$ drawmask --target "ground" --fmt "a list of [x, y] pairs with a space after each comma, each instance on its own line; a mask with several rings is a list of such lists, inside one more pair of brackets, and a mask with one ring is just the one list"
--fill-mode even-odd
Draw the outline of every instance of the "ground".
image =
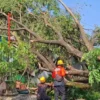
[[31, 95], [23, 94], [19, 94], [21, 95], [13, 96], [8, 96], [10, 97], [6, 96], [2, 96], [1, 95], [0, 100], [36, 100], [36, 95]]

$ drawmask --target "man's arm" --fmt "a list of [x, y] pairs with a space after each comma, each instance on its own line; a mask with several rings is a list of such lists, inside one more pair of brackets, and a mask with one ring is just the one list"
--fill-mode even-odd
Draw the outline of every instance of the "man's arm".
[[39, 88], [31, 87], [33, 88], [27, 88], [30, 90], [34, 90], [35, 91]]
[[52, 81], [51, 83], [44, 83], [50, 87], [54, 86], [53, 85]]

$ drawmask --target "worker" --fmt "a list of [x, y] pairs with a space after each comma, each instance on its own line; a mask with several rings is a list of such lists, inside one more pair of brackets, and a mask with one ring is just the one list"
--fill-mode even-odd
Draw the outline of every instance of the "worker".
[[37, 100], [51, 100], [49, 96], [48, 96], [46, 92], [47, 88], [51, 87], [52, 85], [52, 83], [46, 83], [46, 80], [44, 76], [40, 77], [40, 83], [39, 83], [37, 88], [28, 88], [32, 90], [37, 90]]
[[59, 96], [61, 96], [61, 100], [65, 100], [65, 85], [64, 78], [66, 74], [66, 70], [64, 68], [64, 62], [62, 60], [58, 60], [57, 63], [56, 67], [55, 68], [52, 72], [52, 77], [54, 80], [54, 90], [55, 96], [55, 100], [58, 100], [59, 98]]

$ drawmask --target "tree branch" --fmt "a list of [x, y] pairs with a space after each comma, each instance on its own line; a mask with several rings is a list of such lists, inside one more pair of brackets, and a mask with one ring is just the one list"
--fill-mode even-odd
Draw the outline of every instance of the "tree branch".
[[21, 5], [19, 4], [20, 9], [19, 13], [20, 17], [20, 23], [22, 23], [22, 13], [21, 9], [22, 9]]
[[92, 38], [90, 40], [92, 43], [93, 45], [98, 39], [98, 37], [96, 37], [100, 34], [99, 30], [95, 31], [92, 32], [94, 32]]
[[37, 42], [49, 44], [56, 44], [60, 45], [64, 47], [68, 50], [68, 52], [73, 54], [79, 57], [82, 57], [83, 53], [69, 44], [63, 40], [45, 40], [39, 39], [41, 40], [37, 39], [35, 40], [31, 40], [31, 42]]
[[[24, 25], [13, 18], [11, 18], [11, 20], [23, 27], [23, 28], [35, 37], [35, 38], [40, 39], [42, 38], [39, 36], [34, 32], [29, 29]], [[1, 12], [0, 13], [3, 15], [7, 18], [7, 15], [5, 13]]]
[[47, 16], [45, 12], [42, 12], [44, 21], [46, 25], [47, 26], [48, 26], [53, 29], [54, 32], [58, 35], [59, 39], [63, 39], [62, 35], [61, 34], [58, 30], [54, 28], [54, 26], [47, 21]]
[[75, 22], [77, 25], [81, 33], [81, 36], [86, 46], [89, 51], [93, 49], [93, 46], [88, 39], [83, 28], [75, 16], [69, 8], [64, 4], [62, 0], [58, 0], [65, 8], [70, 14], [73, 18], [75, 21]]
[[40, 39], [37, 39], [33, 40], [29, 40], [32, 42], [38, 42], [48, 44], [60, 44], [60, 41], [58, 40], [44, 40]]
[[38, 65], [40, 70], [50, 72], [50, 70], [46, 68], [43, 68], [39, 62]]
[[[44, 41], [43, 39], [34, 32], [27, 28], [26, 26], [12, 18], [11, 18], [13, 21], [21, 26], [27, 31], [34, 36], [37, 41], [37, 42], [46, 43], [51, 44], [49, 43], [53, 44], [57, 43], [58, 44], [65, 47], [68, 51], [68, 52], [73, 54], [79, 57], [82, 57], [82, 52], [80, 52], [80, 51], [69, 44], [62, 39], [58, 40], [60, 41], [52, 40], [54, 41], [46, 40]], [[3, 14], [6, 18], [7, 16], [5, 13], [1, 12], [0, 13]]]
[[54, 70], [53, 69], [52, 67], [53, 67], [47, 60], [44, 56], [37, 51], [33, 50], [32, 52], [38, 56], [39, 58], [40, 59], [46, 64], [50, 71]]
[[[19, 28], [15, 29], [10, 29], [10, 31], [16, 31], [25, 30], [25, 28]], [[8, 30], [8, 28], [6, 28], [0, 27], [0, 30]]]
[[76, 55], [76, 56], [81, 58], [83, 54], [82, 52], [75, 48], [74, 47], [63, 40], [60, 42], [61, 45], [65, 47], [68, 51], [68, 52], [73, 54]]

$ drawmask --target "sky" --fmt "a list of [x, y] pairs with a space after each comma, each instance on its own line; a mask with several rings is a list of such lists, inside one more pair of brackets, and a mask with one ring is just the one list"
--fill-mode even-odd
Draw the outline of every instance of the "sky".
[[100, 26], [100, 0], [63, 0], [64, 3], [69, 7], [80, 14], [81, 16], [81, 23], [84, 27], [85, 29], [89, 29], [91, 30], [87, 30], [85, 31], [91, 35], [92, 34], [92, 30], [97, 26]]

